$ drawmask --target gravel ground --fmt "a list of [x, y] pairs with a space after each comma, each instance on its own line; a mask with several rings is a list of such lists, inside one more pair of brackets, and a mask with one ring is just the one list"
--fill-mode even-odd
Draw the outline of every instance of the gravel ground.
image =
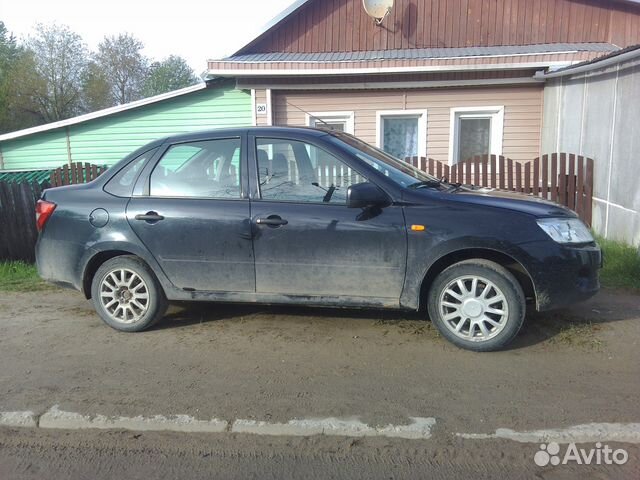
[[[207, 435], [158, 433], [78, 432], [0, 429], [0, 478], [111, 478], [124, 473], [127, 478], [176, 478], [181, 468], [192, 468], [190, 478], [210, 478], [213, 470], [222, 478], [276, 478], [304, 476], [308, 478], [408, 478], [419, 472], [450, 478], [453, 473], [473, 473], [475, 477], [547, 475], [531, 461], [539, 445], [493, 440], [460, 440], [455, 433], [492, 433], [501, 427], [521, 431], [558, 428], [591, 423], [640, 423], [640, 296], [605, 290], [590, 302], [557, 312], [529, 315], [525, 328], [509, 351], [484, 354], [466, 352], [450, 345], [419, 315], [371, 311], [197, 304], [174, 306], [165, 321], [146, 333], [122, 334], [101, 323], [90, 303], [74, 291], [52, 290], [34, 293], [0, 293], [0, 411], [30, 410], [40, 414], [57, 404], [60, 409], [90, 415], [143, 416], [184, 414], [205, 420], [216, 418], [232, 422], [237, 418], [282, 423], [294, 418], [356, 417], [369, 425], [410, 424], [409, 417], [435, 417], [434, 438], [423, 442], [375, 439], [261, 437], [228, 433]], [[630, 459], [617, 478], [639, 478], [637, 446], [629, 445]], [[565, 466], [548, 472], [570, 475], [592, 471]], [[99, 469], [105, 476], [89, 475]]]

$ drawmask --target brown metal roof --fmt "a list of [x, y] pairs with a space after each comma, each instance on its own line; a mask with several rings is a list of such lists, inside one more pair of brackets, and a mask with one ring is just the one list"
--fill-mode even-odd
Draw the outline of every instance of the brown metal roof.
[[450, 58], [384, 59], [357, 61], [336, 61], [290, 62], [282, 61], [244, 62], [231, 60], [209, 61], [208, 66], [210, 76], [270, 75], [290, 75], [294, 71], [300, 75], [335, 75], [375, 73], [386, 74], [406, 72], [492, 70], [534, 68], [545, 68], [551, 66], [560, 66], [590, 60], [600, 55], [602, 51], [580, 51], [580, 52], [498, 56], [490, 55], [472, 57]]

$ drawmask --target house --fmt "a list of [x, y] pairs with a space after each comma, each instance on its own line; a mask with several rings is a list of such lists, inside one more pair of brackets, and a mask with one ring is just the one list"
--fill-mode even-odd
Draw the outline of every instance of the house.
[[236, 89], [233, 83], [222, 81], [211, 81], [175, 91], [53, 123], [0, 135], [0, 173], [4, 171], [53, 169], [72, 162], [86, 162], [109, 166], [144, 144], [156, 139], [182, 132], [226, 126], [245, 126], [251, 124], [251, 96], [248, 92]]
[[640, 46], [634, 46], [582, 63], [542, 75], [545, 81], [542, 144], [542, 151], [572, 151], [595, 158], [597, 170], [594, 179], [593, 228], [607, 238], [622, 240], [634, 245], [640, 245], [640, 63]]
[[[640, 43], [640, 4], [634, 1], [590, 0], [396, 0], [387, 17], [377, 23], [365, 13], [362, 0], [298, 0], [266, 26], [260, 34], [228, 58], [208, 61], [208, 76], [235, 78], [237, 88], [251, 91], [254, 125], [318, 125], [347, 131], [399, 157], [424, 156], [452, 165], [479, 153], [501, 155], [523, 162], [573, 144], [542, 142], [548, 108], [547, 73], [618, 51], [622, 47]], [[596, 158], [596, 175], [602, 177], [600, 152], [583, 152]], [[566, 114], [561, 121], [571, 125], [573, 118]]]

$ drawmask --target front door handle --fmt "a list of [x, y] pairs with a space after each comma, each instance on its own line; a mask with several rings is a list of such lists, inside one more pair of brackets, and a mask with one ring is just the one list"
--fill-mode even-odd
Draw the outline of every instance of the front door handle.
[[288, 221], [284, 219], [277, 215], [271, 215], [265, 218], [261, 217], [256, 219], [256, 224], [261, 225], [265, 225], [271, 227], [278, 227], [283, 226], [288, 224]]
[[135, 216], [135, 220], [145, 221], [150, 223], [154, 223], [159, 221], [164, 220], [165, 217], [161, 215], [154, 211], [150, 211], [145, 214], [139, 214]]

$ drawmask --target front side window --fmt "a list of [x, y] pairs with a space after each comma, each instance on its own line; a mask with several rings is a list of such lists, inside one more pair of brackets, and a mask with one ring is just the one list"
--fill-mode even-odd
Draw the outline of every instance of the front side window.
[[452, 150], [450, 157], [454, 163], [464, 161], [478, 155], [487, 155], [491, 154], [502, 155], [503, 117], [503, 107], [487, 107], [480, 109], [470, 109], [464, 108], [452, 110]]
[[426, 111], [417, 111], [411, 110], [401, 111], [386, 111], [378, 112], [378, 146], [387, 153], [399, 159], [403, 160], [408, 157], [419, 156], [426, 156]]
[[256, 147], [261, 198], [265, 200], [288, 201], [308, 203], [346, 204], [346, 189], [353, 184], [366, 181], [364, 177], [333, 155], [314, 145], [304, 142], [292, 140], [259, 138], [256, 142]]
[[240, 138], [230, 138], [184, 143], [171, 146], [165, 153], [152, 172], [150, 182], [150, 195], [164, 197], [219, 198], [240, 198], [241, 194], [240, 181], [240, 155], [241, 143]]

